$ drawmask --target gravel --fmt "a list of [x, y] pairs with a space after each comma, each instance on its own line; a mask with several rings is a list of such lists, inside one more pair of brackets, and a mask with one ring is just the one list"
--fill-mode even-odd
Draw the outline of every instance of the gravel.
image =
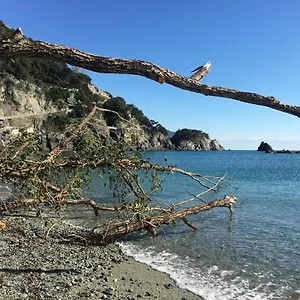
[[141, 299], [178, 299], [197, 300], [203, 298], [178, 287], [168, 275], [157, 271], [124, 255], [119, 247], [113, 243], [107, 246], [89, 246], [78, 241], [84, 242], [83, 230], [63, 223], [54, 218], [41, 218], [13, 216], [3, 217], [7, 225], [6, 231], [0, 233], [0, 299], [124, 299], [128, 300]]

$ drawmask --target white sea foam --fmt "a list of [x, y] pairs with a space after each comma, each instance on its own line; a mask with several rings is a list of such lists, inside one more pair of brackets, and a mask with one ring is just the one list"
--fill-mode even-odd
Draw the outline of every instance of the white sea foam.
[[245, 300], [249, 299], [254, 300], [261, 300], [274, 299], [273, 295], [267, 295], [264, 293], [257, 291], [262, 287], [250, 288], [249, 283], [238, 276], [236, 276], [231, 282], [222, 280], [224, 276], [232, 274], [232, 270], [219, 270], [219, 266], [212, 266], [206, 270], [202, 270], [188, 267], [188, 258], [184, 260], [179, 258], [177, 255], [163, 251], [158, 254], [153, 251], [153, 248], [149, 247], [145, 249], [141, 249], [137, 246], [129, 242], [121, 242], [119, 245], [125, 254], [134, 258], [135, 260], [146, 264], [157, 270], [168, 274], [177, 284], [181, 288], [187, 289], [195, 294], [202, 296], [206, 300], [220, 300], [218, 299], [230, 300], [234, 299], [239, 300]]

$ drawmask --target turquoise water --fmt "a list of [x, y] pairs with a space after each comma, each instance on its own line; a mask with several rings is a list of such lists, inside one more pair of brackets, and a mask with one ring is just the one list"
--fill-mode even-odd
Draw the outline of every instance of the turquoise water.
[[[227, 172], [226, 185], [219, 191], [200, 198], [206, 201], [216, 198], [222, 198], [226, 195], [238, 197], [237, 206], [231, 218], [227, 208], [218, 208], [187, 218], [200, 229], [196, 232], [179, 220], [175, 226], [162, 226], [157, 237], [153, 238], [143, 233], [134, 234], [121, 241], [120, 245], [127, 254], [133, 256], [136, 260], [146, 263], [159, 270], [167, 273], [176, 280], [178, 285], [202, 296], [205, 300], [228, 299], [287, 299], [294, 300], [300, 298], [300, 155], [282, 154], [267, 154], [255, 151], [188, 152], [177, 152], [147, 152], [144, 157], [151, 157], [151, 162], [172, 165], [185, 170], [207, 175], [222, 176]], [[199, 192], [199, 186], [196, 182], [178, 174], [164, 175], [163, 190], [153, 197], [153, 202], [166, 206], [188, 198]], [[78, 225], [91, 226], [99, 221], [88, 208], [79, 210], [74, 208], [73, 212], [68, 215], [69, 221]], [[114, 201], [108, 188], [93, 184], [86, 192], [86, 196], [106, 203]]]
[[[133, 256], [136, 260], [146, 263], [159, 270], [167, 273], [176, 280], [178, 285], [202, 296], [205, 300], [230, 299], [292, 299], [300, 299], [300, 155], [280, 154], [267, 154], [255, 151], [190, 152], [177, 152], [147, 152], [144, 157], [151, 157], [151, 162], [176, 166], [182, 169], [207, 175], [222, 176], [227, 172], [226, 180], [228, 184], [218, 191], [202, 198], [206, 201], [226, 195], [238, 197], [237, 206], [231, 219], [228, 208], [219, 208], [187, 218], [200, 229], [195, 232], [179, 220], [175, 226], [161, 226], [158, 237], [152, 238], [143, 233], [134, 234], [124, 240], [120, 241], [120, 245], [127, 254]], [[163, 190], [153, 197], [153, 202], [166, 205], [190, 198], [192, 194], [199, 192], [199, 184], [178, 174], [163, 175]], [[113, 200], [105, 188], [93, 185], [86, 192], [88, 197], [99, 199], [103, 202], [109, 202]], [[99, 221], [95, 218], [86, 218], [83, 222], [87, 225]], [[79, 218], [85, 215], [81, 209]], [[87, 209], [86, 216], [90, 216], [91, 212]]]
[[[179, 221], [176, 226], [164, 226], [156, 238], [140, 238], [140, 234], [120, 243], [124, 250], [135, 258], [171, 275], [180, 285], [202, 296], [207, 300], [214, 299], [300, 299], [300, 184], [300, 155], [278, 154], [269, 154], [253, 151], [225, 151], [223, 152], [152, 152], [147, 154], [155, 162], [164, 164], [164, 156], [168, 158], [167, 163], [183, 169], [207, 175], [221, 176], [227, 172], [227, 180], [232, 183], [204, 200], [207, 200], [228, 195], [239, 197], [238, 205], [231, 219], [227, 208], [219, 208], [188, 218], [200, 229], [196, 232]], [[190, 194], [197, 194], [198, 186], [186, 178], [172, 174], [165, 177], [164, 190], [153, 199], [161, 203], [172, 203], [190, 197]]]

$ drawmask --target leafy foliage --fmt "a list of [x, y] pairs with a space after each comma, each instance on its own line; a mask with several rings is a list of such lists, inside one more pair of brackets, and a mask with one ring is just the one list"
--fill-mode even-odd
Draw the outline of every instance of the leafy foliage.
[[[51, 151], [43, 146], [40, 135], [34, 133], [30, 134], [25, 132], [18, 136], [9, 146], [2, 150], [0, 163], [1, 167], [1, 178], [13, 188], [13, 195], [19, 199], [35, 198], [38, 204], [59, 204], [68, 199], [84, 199], [83, 188], [87, 188], [90, 184], [91, 172], [99, 173], [98, 180], [101, 181], [108, 177], [113, 192], [125, 209], [127, 218], [130, 211], [147, 207], [149, 200], [141, 186], [141, 181], [148, 181], [150, 185], [150, 193], [156, 192], [160, 187], [160, 179], [157, 172], [153, 170], [142, 173], [139, 168], [144, 161], [139, 151], [132, 151], [128, 153], [123, 142], [110, 140], [108, 144], [100, 138], [91, 125], [92, 117], [88, 121], [84, 124], [85, 120], [68, 122], [64, 130], [65, 134], [64, 140]], [[127, 169], [129, 161], [134, 167]], [[72, 141], [72, 148], [68, 147]], [[130, 209], [128, 210], [128, 204], [130, 204]]]
[[[125, 119], [129, 120], [130, 118], [134, 118], [141, 125], [147, 130], [151, 132], [159, 132], [167, 135], [167, 131], [162, 125], [157, 122], [146, 117], [142, 111], [132, 104], [127, 104], [125, 100], [121, 97], [113, 97], [104, 103], [103, 107], [111, 110], [116, 111]], [[109, 126], [117, 126], [119, 121], [118, 115], [108, 112], [105, 113], [105, 118]]]
[[181, 141], [188, 140], [195, 142], [200, 139], [202, 138], [206, 138], [209, 139], [209, 135], [206, 133], [200, 130], [182, 129], [176, 131], [171, 140], [172, 142], [175, 146], [179, 146]]
[[162, 125], [157, 122], [153, 120], [148, 119], [148, 117], [146, 117], [142, 111], [132, 104], [130, 104], [128, 105], [130, 113], [130, 114], [142, 125], [149, 129], [150, 131], [155, 132], [159, 132], [164, 134], [167, 135], [167, 131]]
[[[103, 108], [118, 112], [120, 116], [124, 118], [125, 119], [129, 120], [129, 112], [128, 107], [125, 101], [122, 97], [114, 97], [109, 99], [104, 103]], [[117, 115], [113, 113], [109, 112], [105, 112], [104, 115], [104, 119], [105, 117], [108, 126], [117, 126], [118, 124], [119, 119]]]

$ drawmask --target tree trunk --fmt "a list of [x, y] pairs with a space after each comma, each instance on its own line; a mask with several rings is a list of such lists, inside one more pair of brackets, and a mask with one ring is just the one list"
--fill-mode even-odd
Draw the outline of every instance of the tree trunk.
[[264, 106], [293, 115], [300, 117], [300, 107], [283, 103], [271, 96], [265, 96], [250, 92], [245, 92], [237, 90], [214, 86], [205, 85], [198, 82], [192, 78], [185, 77], [167, 69], [160, 67], [149, 62], [132, 59], [124, 59], [105, 57], [95, 55], [83, 52], [76, 49], [66, 47], [47, 43], [40, 41], [33, 41], [24, 37], [20, 39], [20, 31], [15, 31], [18, 35], [18, 39], [13, 38], [0, 41], [0, 58], [27, 57], [35, 57], [46, 58], [66, 63], [96, 72], [103, 73], [132, 74], [142, 76], [161, 83], [166, 83], [182, 89], [206, 95], [232, 99], [247, 103]]

